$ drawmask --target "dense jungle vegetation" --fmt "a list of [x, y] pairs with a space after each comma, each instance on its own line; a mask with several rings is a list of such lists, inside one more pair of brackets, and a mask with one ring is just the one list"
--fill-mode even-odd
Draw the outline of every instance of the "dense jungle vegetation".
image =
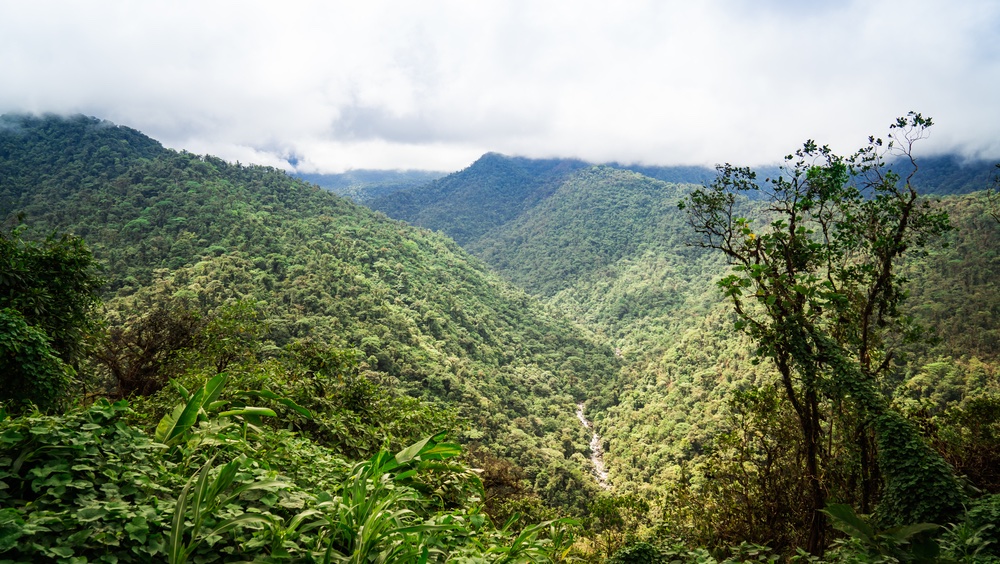
[[[513, 513], [525, 515], [519, 523], [535, 524], [560, 513], [581, 515], [589, 492], [597, 491], [585, 462], [589, 438], [575, 417], [575, 404], [609, 383], [618, 364], [610, 348], [595, 346], [585, 332], [494, 275], [443, 236], [406, 226], [271, 169], [226, 164], [218, 159], [168, 151], [137, 132], [93, 119], [5, 116], [0, 141], [0, 207], [8, 220], [3, 238], [11, 267], [3, 282], [9, 311], [17, 340], [4, 346], [18, 352], [24, 342], [43, 349], [32, 296], [53, 294], [64, 285], [55, 272], [71, 268], [87, 272], [87, 285], [74, 293], [96, 302], [70, 320], [42, 305], [39, 316], [50, 316], [75, 329], [77, 355], [40, 358], [29, 367], [57, 375], [45, 411], [83, 418], [78, 410], [98, 398], [129, 399], [132, 412], [116, 406], [94, 438], [98, 449], [120, 448], [109, 442], [128, 418], [127, 433], [155, 430], [161, 418], [217, 374], [228, 374], [229, 384], [217, 401], [253, 403], [236, 393], [253, 393], [260, 407], [285, 412], [269, 430], [260, 423], [256, 440], [282, 441], [277, 429], [293, 430], [320, 450], [347, 475], [353, 462], [396, 450], [443, 429], [466, 446], [466, 462], [482, 469], [486, 490], [477, 494], [500, 529]], [[77, 471], [42, 458], [31, 464], [32, 425], [10, 430], [2, 459], [13, 472], [3, 480], [13, 500], [30, 501], [38, 496], [34, 472], [59, 481]], [[52, 507], [36, 503], [6, 515], [18, 528], [6, 539], [28, 554], [58, 556], [38, 543], [43, 530], [31, 510], [50, 511]], [[169, 464], [170, 479], [142, 478], [183, 484], [187, 472], [210, 458], [210, 449], [155, 453], [155, 465]], [[15, 386], [6, 397], [8, 413], [18, 413], [36, 394]], [[68, 550], [91, 555], [103, 545], [81, 535]], [[246, 464], [280, 471], [266, 450]], [[58, 429], [60, 419], [38, 414], [38, 428]], [[51, 265], [51, 255], [76, 257], [69, 263]], [[27, 364], [17, 380], [34, 381]], [[254, 443], [248, 442], [229, 455], [243, 455]], [[508, 532], [513, 542], [523, 527], [519, 524]], [[9, 482], [13, 475], [28, 480], [21, 486]], [[15, 428], [30, 419], [8, 420]], [[288, 411], [283, 401], [302, 408]]]
[[[4, 116], [0, 121], [0, 261], [0, 371], [0, 561], [153, 561], [538, 562], [572, 560], [625, 562], [714, 561], [994, 561], [1000, 556], [998, 328], [1000, 226], [988, 192], [982, 170], [939, 158], [912, 183], [926, 193], [937, 178], [949, 178], [931, 209], [948, 217], [938, 236], [892, 260], [894, 285], [875, 347], [893, 352], [889, 363], [845, 394], [825, 383], [816, 389], [817, 465], [807, 466], [803, 419], [758, 335], [737, 329], [732, 300], [716, 284], [731, 273], [724, 254], [699, 245], [688, 211], [709, 188], [680, 183], [703, 178], [704, 170], [599, 166], [572, 160], [533, 160], [488, 154], [464, 171], [409, 189], [387, 181], [369, 198], [372, 206], [437, 232], [412, 227], [271, 169], [171, 151], [133, 130], [88, 117]], [[612, 488], [604, 493], [591, 475], [589, 438], [574, 413], [582, 401], [601, 435]], [[833, 330], [847, 361], [821, 355], [810, 360], [825, 373], [850, 373], [855, 337]], [[848, 327], [832, 313], [855, 311], [829, 300], [809, 307], [817, 328]], [[732, 200], [745, 216], [770, 221], [764, 197], [741, 198]], [[865, 210], [865, 201], [832, 189], [853, 184], [831, 173], [828, 192]], [[766, 312], [769, 276], [746, 281]], [[884, 330], [913, 317], [927, 332]], [[824, 185], [807, 166], [801, 186]], [[785, 244], [760, 230], [749, 241]], [[815, 485], [822, 486], [823, 513], [815, 512]], [[817, 350], [831, 343], [816, 337], [807, 348]], [[815, 171], [838, 171], [836, 158]]]
[[[795, 416], [777, 381], [773, 362], [757, 362], [751, 342], [734, 330], [733, 310], [715, 284], [728, 270], [724, 256], [693, 245], [693, 229], [677, 205], [698, 187], [661, 181], [632, 171], [602, 166], [579, 169], [559, 179], [550, 196], [465, 245], [509, 279], [564, 311], [617, 349], [625, 363], [612, 395], [592, 398], [616, 495], [636, 495], [650, 503], [634, 516], [647, 527], [648, 539], [680, 537], [695, 545], [722, 546], [751, 541], [775, 547], [807, 546], [808, 518]], [[993, 167], [945, 156], [920, 158], [911, 183], [923, 193], [941, 195], [929, 200], [949, 216], [952, 228], [920, 252], [906, 254], [899, 268], [909, 297], [900, 306], [927, 330], [923, 338], [899, 346], [890, 369], [880, 377], [880, 385], [895, 407], [906, 415], [979, 495], [997, 493], [990, 468], [996, 464], [997, 394], [998, 235], [995, 200], [981, 190], [991, 187]], [[446, 182], [466, 177], [469, 183], [451, 188], [453, 194], [466, 194], [484, 208], [492, 208], [490, 198], [475, 199], [477, 183], [493, 184], [492, 169], [477, 165], [421, 190], [426, 198]], [[824, 470], [840, 480], [838, 499], [862, 507], [857, 475], [846, 457], [843, 467]], [[831, 458], [856, 456], [848, 445], [856, 439], [828, 437], [848, 444], [830, 443]], [[889, 161], [905, 177], [913, 170], [908, 161]], [[765, 198], [749, 193], [751, 207]]]

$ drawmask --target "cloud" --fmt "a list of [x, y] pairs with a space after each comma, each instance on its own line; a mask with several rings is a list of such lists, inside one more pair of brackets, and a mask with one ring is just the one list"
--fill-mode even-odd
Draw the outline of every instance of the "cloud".
[[298, 167], [327, 172], [370, 167], [459, 169], [484, 151], [666, 164], [760, 163], [776, 160], [810, 137], [847, 152], [912, 108], [935, 117], [938, 123], [925, 151], [953, 150], [1000, 159], [1000, 108], [993, 99], [1000, 88], [1000, 6], [987, 0], [952, 3], [937, 0], [803, 3], [788, 0], [647, 1], [443, 1], [295, 2], [66, 2], [0, 0], [0, 78], [0, 111], [83, 112], [136, 128], [171, 146], [234, 160], [284, 166], [289, 155], [297, 155]]

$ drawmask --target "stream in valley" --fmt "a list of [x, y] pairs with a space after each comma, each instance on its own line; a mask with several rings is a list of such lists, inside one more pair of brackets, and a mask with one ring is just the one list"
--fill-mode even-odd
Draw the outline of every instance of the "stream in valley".
[[601, 443], [601, 438], [585, 415], [583, 403], [578, 403], [577, 408], [576, 415], [586, 430], [592, 431], [592, 435], [590, 443], [591, 458], [594, 474], [599, 484], [602, 489], [609, 490], [611, 487], [608, 481], [608, 475], [605, 469], [603, 458], [603, 451]]

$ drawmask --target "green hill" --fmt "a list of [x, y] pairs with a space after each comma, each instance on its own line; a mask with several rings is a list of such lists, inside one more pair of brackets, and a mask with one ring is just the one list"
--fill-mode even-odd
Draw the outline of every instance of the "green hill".
[[489, 231], [516, 218], [551, 194], [566, 175], [587, 165], [581, 161], [561, 159], [540, 160], [512, 157], [489, 153], [465, 169], [421, 187], [393, 193], [367, 202], [371, 207], [397, 219], [447, 234], [462, 246], [474, 241]]
[[518, 284], [532, 292], [547, 296], [595, 275], [599, 271], [623, 259], [640, 255], [651, 247], [676, 249], [678, 253], [685, 254], [690, 250], [683, 248], [684, 233], [671, 224], [671, 217], [677, 216], [676, 204], [683, 191], [679, 186], [657, 181], [633, 172], [604, 167], [590, 167], [567, 177], [552, 195], [503, 228], [469, 246], [472, 251]]
[[[31, 238], [66, 231], [82, 236], [105, 267], [109, 331], [151, 320], [159, 305], [179, 306], [215, 323], [205, 334], [227, 337], [201, 346], [224, 356], [239, 382], [277, 382], [327, 412], [328, 421], [307, 430], [353, 459], [374, 452], [384, 439], [399, 447], [434, 425], [453, 425], [484, 468], [488, 502], [496, 515], [525, 511], [537, 520], [551, 514], [525, 497], [525, 485], [552, 505], [587, 516], [588, 555], [647, 539], [631, 548], [680, 555], [679, 543], [764, 556], [766, 549], [754, 545], [725, 549], [742, 541], [765, 544], [790, 556], [809, 528], [798, 423], [769, 362], [755, 362], [752, 343], [734, 329], [731, 308], [714, 283], [729, 270], [722, 256], [694, 246], [688, 220], [676, 204], [694, 189], [614, 166], [487, 155], [464, 171], [371, 201], [381, 211], [423, 226], [409, 226], [272, 169], [228, 164], [218, 159], [170, 151], [130, 129], [89, 118], [6, 116], [0, 119], [0, 215], [24, 214]], [[1000, 224], [991, 217], [982, 191], [929, 200], [949, 213], [953, 228], [942, 241], [899, 265], [908, 279], [907, 311], [930, 332], [902, 349], [877, 385], [954, 468], [981, 492], [1000, 494], [996, 473], [1000, 404]], [[859, 456], [872, 443], [850, 408], [824, 399], [825, 472], [830, 500], [861, 506]], [[588, 463], [590, 437], [573, 415], [581, 401], [600, 432], [613, 491], [599, 496]], [[996, 497], [976, 499], [964, 525], [975, 531], [996, 514]], [[155, 365], [184, 380], [196, 362], [180, 353]], [[142, 411], [160, 411], [179, 397], [168, 390], [138, 402]], [[933, 178], [959, 178], [931, 161], [921, 189], [934, 194]], [[662, 170], [644, 169], [661, 177], [683, 179], [704, 170]], [[977, 184], [955, 180], [938, 191], [967, 191]]]
[[445, 237], [397, 222], [270, 168], [233, 165], [215, 158], [169, 151], [135, 131], [91, 118], [4, 116], [0, 130], [0, 217], [23, 212], [30, 234], [41, 236], [54, 230], [82, 236], [106, 268], [108, 306], [116, 320], [134, 318], [151, 296], [185, 297], [207, 312], [238, 298], [255, 302], [263, 314], [265, 350], [306, 342], [358, 352], [363, 369], [384, 385], [460, 414], [468, 439], [520, 465], [531, 484], [551, 502], [566, 505], [582, 502], [577, 493], [593, 486], [585, 460], [589, 440], [574, 416], [575, 404], [608, 385], [617, 366], [610, 347], [595, 345], [586, 332], [496, 276]]

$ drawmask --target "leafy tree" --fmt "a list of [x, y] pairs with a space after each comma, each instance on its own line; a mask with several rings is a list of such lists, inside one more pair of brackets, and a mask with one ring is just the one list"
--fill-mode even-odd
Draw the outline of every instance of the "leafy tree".
[[699, 503], [692, 508], [703, 530], [711, 531], [711, 537], [703, 538], [707, 542], [718, 540], [730, 544], [746, 542], [767, 544], [773, 548], [786, 549], [802, 544], [802, 528], [788, 525], [809, 522], [809, 505], [801, 493], [809, 490], [795, 449], [788, 447], [796, 443], [798, 428], [788, 403], [781, 401], [781, 391], [773, 385], [732, 393], [729, 402], [729, 414], [714, 441], [703, 465], [704, 483], [700, 485]]
[[[870, 137], [868, 145], [846, 159], [810, 140], [786, 161], [782, 174], [758, 184], [754, 171], [725, 164], [711, 187], [693, 192], [681, 205], [688, 213], [689, 224], [700, 237], [696, 244], [723, 252], [733, 264], [733, 272], [718, 282], [737, 314], [736, 326], [755, 341], [757, 357], [772, 359], [800, 424], [813, 513], [808, 548], [815, 554], [822, 550], [825, 525], [822, 510], [827, 496], [821, 465], [825, 435], [830, 434], [831, 402], [861, 414], [859, 432], [865, 500], [875, 493], [880, 469], [887, 486], [880, 511], [885, 522], [939, 520], [958, 508], [963, 498], [949, 467], [923, 444], [912, 425], [890, 409], [877, 384], [892, 364], [895, 343], [916, 338], [918, 333], [899, 308], [906, 295], [905, 281], [896, 268], [905, 252], [919, 250], [949, 228], [947, 216], [919, 197], [911, 182], [917, 164], [912, 157], [913, 144], [924, 136], [933, 121], [913, 112], [892, 124], [887, 141]], [[913, 166], [905, 179], [885, 166], [885, 155], [899, 153]], [[743, 195], [765, 200], [766, 206], [750, 208]], [[878, 468], [868, 439], [873, 434], [880, 458]]]
[[65, 365], [56, 356], [44, 332], [28, 324], [18, 311], [7, 308], [0, 310], [0, 373], [3, 377], [0, 381], [0, 405], [8, 401], [15, 412], [31, 404], [35, 404], [40, 409], [48, 411], [56, 407], [64, 394], [69, 380]]
[[644, 521], [649, 509], [648, 502], [634, 495], [620, 495], [602, 494], [595, 498], [588, 506], [590, 516], [587, 522], [587, 527], [594, 533], [601, 551], [608, 559], [629, 542], [636, 539], [639, 526]]
[[94, 325], [93, 311], [98, 303], [97, 292], [102, 283], [94, 260], [90, 252], [80, 239], [67, 235], [52, 235], [41, 243], [23, 240], [20, 227], [16, 227], [6, 232], [0, 230], [0, 369], [4, 374], [4, 381], [0, 385], [0, 402], [10, 401], [21, 407], [32, 402], [45, 411], [55, 408], [69, 385], [68, 367], [76, 363], [82, 355], [83, 337]]
[[109, 395], [118, 398], [150, 395], [163, 388], [171, 378], [191, 369], [203, 368], [208, 372], [221, 373], [231, 365], [246, 357], [252, 357], [264, 328], [257, 321], [256, 305], [249, 301], [235, 301], [209, 311], [183, 297], [155, 295], [140, 297], [130, 303], [129, 314], [118, 311], [109, 312], [109, 329], [95, 340], [93, 357], [110, 375]]
[[103, 283], [96, 261], [82, 239], [67, 234], [59, 235], [53, 234], [40, 242], [29, 241], [22, 238], [23, 227], [16, 227], [5, 232], [0, 230], [0, 307], [16, 309], [32, 325], [44, 331], [50, 339], [53, 348], [63, 361], [74, 364], [81, 357], [84, 336], [95, 324], [94, 311], [99, 302], [98, 293]]

